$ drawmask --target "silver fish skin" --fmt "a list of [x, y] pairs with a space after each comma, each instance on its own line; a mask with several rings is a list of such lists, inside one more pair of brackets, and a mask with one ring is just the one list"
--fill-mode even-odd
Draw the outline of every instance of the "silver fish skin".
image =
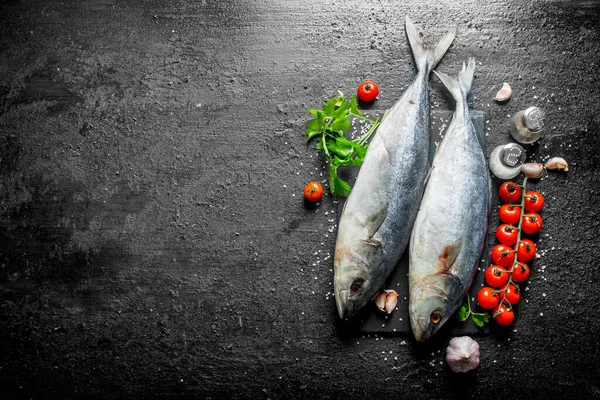
[[445, 135], [437, 149], [412, 233], [409, 248], [409, 311], [412, 330], [417, 341], [423, 341], [435, 334], [455, 312], [463, 302], [474, 278], [485, 242], [490, 204], [490, 180], [485, 157], [485, 139], [479, 136], [472, 122], [467, 102], [467, 97], [473, 81], [475, 62], [472, 57], [456, 78], [434, 71], [451, 93], [456, 102], [456, 108]]
[[353, 188], [342, 210], [338, 228], [334, 260], [334, 290], [338, 312], [341, 319], [353, 317], [380, 291], [406, 248], [423, 190], [429, 162], [428, 157], [430, 137], [429, 126], [429, 75], [450, 46], [456, 34], [456, 28], [445, 35], [433, 49], [426, 47], [418, 29], [407, 16], [406, 21], [406, 31], [418, 71], [417, 76], [393, 107], [387, 111], [371, 142]]

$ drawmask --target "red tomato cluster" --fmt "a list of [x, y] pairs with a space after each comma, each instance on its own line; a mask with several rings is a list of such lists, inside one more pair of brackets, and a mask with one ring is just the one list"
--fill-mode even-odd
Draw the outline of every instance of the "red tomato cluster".
[[[523, 233], [531, 235], [538, 233], [544, 224], [542, 218], [538, 213], [544, 205], [544, 198], [541, 193], [532, 191], [524, 193], [521, 186], [513, 182], [504, 182], [499, 189], [499, 197], [505, 203], [500, 207], [499, 216], [502, 223], [496, 230], [496, 237], [499, 243], [491, 250], [491, 260], [493, 264], [489, 266], [485, 273], [485, 281], [487, 285], [478, 292], [477, 301], [482, 308], [493, 310], [493, 318], [500, 325], [510, 325], [514, 320], [513, 306], [519, 303], [521, 295], [518, 283], [525, 282], [529, 277], [531, 268], [524, 262], [533, 260], [537, 251], [535, 242], [531, 239], [522, 237]], [[524, 207], [525, 214], [521, 214]]]

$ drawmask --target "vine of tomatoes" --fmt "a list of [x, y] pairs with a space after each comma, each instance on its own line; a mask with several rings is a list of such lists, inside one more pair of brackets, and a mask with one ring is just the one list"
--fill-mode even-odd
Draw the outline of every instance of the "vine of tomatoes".
[[502, 223], [496, 230], [496, 237], [499, 243], [492, 248], [491, 255], [492, 264], [486, 270], [484, 279], [487, 285], [480, 289], [477, 295], [479, 306], [487, 310], [492, 310], [492, 318], [500, 325], [506, 326], [512, 324], [514, 320], [514, 314], [513, 307], [520, 302], [521, 290], [519, 284], [527, 281], [530, 275], [530, 268], [527, 263], [535, 258], [537, 250], [535, 242], [530, 238], [523, 236], [537, 234], [543, 226], [543, 220], [539, 213], [543, 208], [545, 199], [541, 193], [534, 191], [526, 191], [527, 177], [525, 177], [521, 186], [513, 182], [504, 182], [499, 189], [499, 197], [504, 203], [499, 210], [499, 217]]

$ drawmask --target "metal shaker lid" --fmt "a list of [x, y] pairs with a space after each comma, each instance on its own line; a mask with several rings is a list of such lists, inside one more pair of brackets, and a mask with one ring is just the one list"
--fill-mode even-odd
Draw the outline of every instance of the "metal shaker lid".
[[501, 162], [508, 167], [518, 167], [522, 165], [525, 161], [526, 157], [526, 153], [523, 147], [515, 143], [511, 143], [504, 145], [499, 155]]
[[523, 111], [522, 116], [522, 121], [524, 126], [531, 131], [539, 131], [544, 128], [545, 112], [541, 109], [537, 107], [533, 106]]
[[524, 148], [518, 144], [514, 143], [510, 143], [505, 145], [501, 145], [494, 148], [489, 158], [489, 167], [492, 173], [497, 177], [501, 179], [511, 179], [519, 174], [526, 157], [526, 153]]

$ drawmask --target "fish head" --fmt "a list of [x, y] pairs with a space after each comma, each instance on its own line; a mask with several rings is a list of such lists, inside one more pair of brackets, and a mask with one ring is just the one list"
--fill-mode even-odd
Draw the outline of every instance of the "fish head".
[[334, 260], [334, 291], [338, 313], [341, 319], [353, 317], [370, 301], [374, 298], [383, 286], [386, 278], [382, 265], [383, 253], [380, 243], [372, 241], [358, 240], [349, 244], [336, 248]]
[[463, 300], [465, 289], [463, 284], [459, 278], [447, 273], [440, 273], [427, 276], [420, 281], [413, 284], [410, 291], [409, 308], [410, 320], [413, 333], [417, 341], [424, 341], [435, 334], [455, 312]]

